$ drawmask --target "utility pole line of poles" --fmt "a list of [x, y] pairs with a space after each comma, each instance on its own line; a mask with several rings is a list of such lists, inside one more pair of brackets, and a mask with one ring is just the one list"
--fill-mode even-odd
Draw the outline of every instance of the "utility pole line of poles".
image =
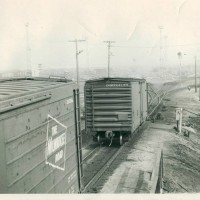
[[78, 90], [80, 86], [79, 81], [79, 68], [78, 55], [83, 52], [83, 50], [79, 51], [78, 48], [78, 42], [85, 42], [85, 40], [78, 40], [76, 39], [68, 42], [74, 42], [75, 43], [76, 53], [76, 70], [77, 84], [77, 86]]
[[114, 43], [116, 41], [105, 41], [103, 42], [108, 44], [108, 77], [110, 77], [110, 59], [111, 51], [110, 53], [111, 43]]
[[197, 91], [197, 75], [196, 62], [196, 55], [195, 57], [195, 94]]

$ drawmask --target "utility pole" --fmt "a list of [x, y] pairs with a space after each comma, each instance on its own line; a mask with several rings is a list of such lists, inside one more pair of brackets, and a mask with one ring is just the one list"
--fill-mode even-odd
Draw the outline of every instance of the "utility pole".
[[79, 68], [78, 55], [83, 52], [83, 50], [79, 51], [78, 48], [78, 42], [83, 42], [86, 40], [78, 40], [76, 39], [72, 41], [68, 41], [71, 42], [75, 42], [76, 54], [76, 69], [77, 83], [77, 88], [79, 89], [80, 86], [79, 81]]
[[196, 72], [197, 74], [196, 65], [196, 55], [195, 57], [195, 94], [197, 91], [197, 75]]
[[182, 66], [181, 65], [182, 53], [180, 52], [177, 53], [179, 60], [180, 65], [179, 68], [179, 77], [180, 83], [182, 86], [181, 81], [181, 76], [182, 72], [181, 74], [181, 68]]
[[40, 75], [42, 68], [42, 64], [38, 64], [38, 77], [40, 77]]
[[27, 68], [27, 74], [29, 77], [29, 70], [30, 72], [30, 77], [32, 72], [31, 67], [31, 49], [29, 43], [29, 23], [27, 23], [25, 24], [26, 28], [26, 44], [27, 42], [26, 46], [27, 54], [26, 53]]
[[111, 43], [114, 43], [116, 41], [105, 41], [103, 42], [108, 44], [108, 77], [110, 77], [110, 59], [111, 51], [110, 53]]
[[[200, 80], [199, 81], [199, 102], [200, 100]], [[198, 78], [200, 79], [200, 77]]]
[[159, 26], [158, 28], [160, 29], [160, 75], [161, 75], [162, 61], [162, 32], [163, 26]]
[[[199, 81], [199, 102], [200, 100], [200, 80]], [[198, 78], [200, 79], [200, 77]]]

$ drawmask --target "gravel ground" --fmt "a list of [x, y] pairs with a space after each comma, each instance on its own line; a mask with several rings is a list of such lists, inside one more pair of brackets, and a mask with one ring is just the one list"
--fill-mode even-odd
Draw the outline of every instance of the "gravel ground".
[[[184, 89], [170, 95], [165, 99], [161, 114], [164, 120], [160, 120], [160, 123], [165, 123], [171, 125], [173, 128], [175, 125], [175, 107], [183, 107], [183, 122], [187, 125], [192, 127], [197, 133], [191, 133], [189, 137], [184, 136], [184, 134], [177, 133], [176, 130], [172, 131], [168, 136], [164, 144], [164, 191], [167, 193], [179, 193], [188, 192], [192, 193], [196, 192], [200, 192], [200, 139], [199, 118], [192, 118], [196, 116], [190, 112], [200, 113], [200, 104], [197, 93], [195, 94], [193, 89], [189, 91], [188, 89]], [[159, 120], [156, 122], [159, 123]]]

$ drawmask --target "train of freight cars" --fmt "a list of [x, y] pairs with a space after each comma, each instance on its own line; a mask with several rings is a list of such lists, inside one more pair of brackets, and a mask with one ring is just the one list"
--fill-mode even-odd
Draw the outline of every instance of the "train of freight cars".
[[142, 79], [128, 78], [105, 78], [101, 79], [91, 80], [86, 81], [84, 89], [85, 101], [85, 126], [87, 134], [91, 134], [94, 139], [100, 143], [105, 140], [110, 141], [110, 144], [115, 140], [119, 141], [120, 145], [129, 138], [132, 133], [146, 120], [147, 114], [147, 85], [146, 80]]
[[81, 155], [80, 156], [79, 139], [77, 128], [79, 119], [78, 108], [78, 96], [75, 83], [69, 80], [63, 79], [35, 78], [23, 78], [19, 79], [0, 80], [0, 193], [76, 193], [80, 192], [81, 169], [80, 165]]

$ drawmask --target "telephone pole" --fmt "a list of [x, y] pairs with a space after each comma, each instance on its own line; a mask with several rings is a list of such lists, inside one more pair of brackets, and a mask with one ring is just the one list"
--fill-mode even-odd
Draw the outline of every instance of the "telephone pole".
[[111, 51], [110, 53], [111, 43], [114, 43], [116, 41], [105, 41], [103, 42], [108, 44], [108, 77], [110, 77], [110, 59]]
[[195, 94], [197, 91], [197, 75], [196, 72], [197, 74], [196, 63], [196, 55], [195, 57]]
[[29, 42], [29, 23], [27, 23], [25, 24], [26, 28], [26, 47], [27, 53], [26, 51], [27, 55], [26, 53], [27, 68], [27, 76], [31, 75], [29, 76], [31, 76], [32, 72], [31, 65], [31, 50]]
[[[199, 85], [199, 102], [200, 100], [200, 84]], [[198, 81], [200, 82], [200, 80]]]
[[161, 76], [162, 62], [162, 32], [163, 26], [160, 26], [158, 27], [160, 31], [160, 74]]
[[[200, 100], [200, 84], [199, 85], [199, 102]], [[199, 82], [200, 83], [200, 79]]]
[[80, 86], [79, 81], [79, 68], [78, 55], [84, 51], [82, 50], [79, 51], [78, 48], [78, 42], [83, 42], [86, 40], [78, 40], [76, 39], [72, 41], [68, 41], [70, 42], [74, 42], [75, 43], [76, 53], [76, 69], [77, 83], [77, 88], [79, 89]]
[[40, 77], [40, 75], [42, 68], [42, 64], [38, 64], [38, 77]]
[[181, 73], [182, 75], [181, 70], [182, 66], [181, 65], [182, 53], [180, 52], [177, 53], [179, 60], [180, 65], [179, 68], [179, 77], [180, 83], [182, 86], [181, 81]]

